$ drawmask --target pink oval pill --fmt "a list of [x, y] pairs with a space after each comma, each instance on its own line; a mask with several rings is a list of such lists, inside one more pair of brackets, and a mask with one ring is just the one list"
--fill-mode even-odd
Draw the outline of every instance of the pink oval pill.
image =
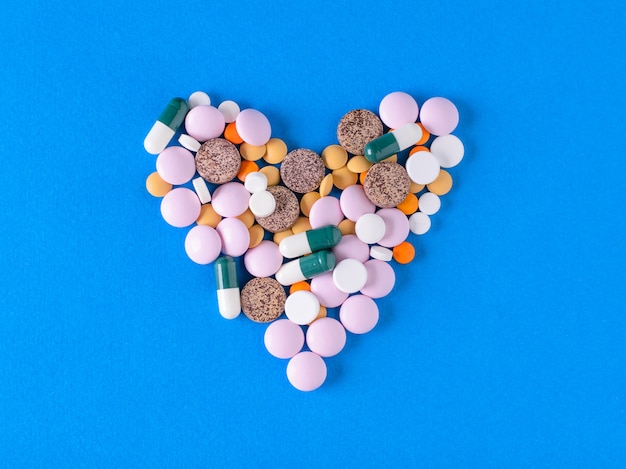
[[221, 238], [215, 229], [207, 225], [196, 225], [188, 233], [185, 239], [185, 250], [190, 259], [198, 264], [205, 265], [215, 261], [221, 252], [222, 246]]
[[191, 225], [198, 217], [200, 213], [201, 204], [196, 194], [189, 189], [181, 187], [182, 188], [176, 188], [167, 193], [162, 199], [160, 207], [161, 213], [166, 222], [171, 225], [177, 227], [185, 227]]
[[268, 277], [275, 274], [281, 266], [283, 261], [283, 257], [279, 250], [278, 245], [271, 241], [267, 240], [263, 240], [255, 247], [247, 251], [244, 257], [244, 264], [248, 272], [255, 277]]
[[199, 142], [204, 142], [210, 139], [220, 137], [225, 128], [225, 121], [224, 116], [216, 107], [208, 105], [198, 105], [189, 111], [185, 119], [185, 129], [187, 133]]
[[404, 92], [397, 91], [390, 93], [383, 98], [379, 106], [379, 115], [384, 124], [393, 129], [396, 129], [406, 124], [416, 122], [418, 115], [418, 105], [414, 98], [410, 95]]
[[369, 200], [364, 191], [363, 186], [359, 185], [351, 185], [342, 191], [340, 198], [340, 206], [345, 217], [352, 221], [356, 222], [359, 218], [361, 216], [368, 213], [374, 213], [376, 208], [374, 204]]
[[340, 322], [333, 318], [328, 317], [324, 317], [314, 321], [309, 327], [306, 334], [306, 342], [311, 351], [323, 357], [330, 357], [338, 354], [344, 348], [346, 341], [346, 334], [345, 329]]
[[287, 377], [290, 383], [297, 389], [303, 391], [312, 391], [320, 387], [326, 379], [327, 373], [326, 365], [320, 356], [312, 352], [305, 351], [299, 353], [291, 358], [287, 366]]
[[250, 234], [245, 224], [240, 220], [236, 218], [225, 218], [217, 224], [216, 230], [220, 237], [222, 242], [222, 252], [227, 255], [234, 257], [242, 256], [247, 250], [250, 243]]
[[356, 235], [350, 235], [352, 234], [343, 236], [337, 245], [332, 248], [332, 251], [336, 259], [336, 263], [338, 263], [345, 259], [352, 258], [364, 263], [369, 259], [369, 245], [360, 240]]
[[246, 211], [249, 203], [250, 193], [246, 190], [244, 185], [238, 182], [228, 182], [218, 187], [213, 193], [211, 203], [216, 213], [224, 217], [237, 217]]
[[162, 179], [170, 184], [177, 185], [181, 185], [187, 183], [192, 179], [196, 172], [195, 161], [192, 153], [183, 147], [173, 146], [167, 148], [160, 153], [156, 161], [156, 169]]
[[305, 338], [304, 333], [301, 327], [288, 319], [280, 319], [271, 323], [267, 328], [264, 335], [264, 343], [266, 348], [270, 354], [278, 358], [286, 359], [295, 356], [303, 347]]
[[405, 241], [408, 236], [410, 229], [410, 225], [407, 217], [401, 210], [394, 208], [384, 208], [375, 213], [385, 221], [385, 235], [378, 242], [381, 246], [388, 247], [394, 247]]
[[364, 287], [359, 291], [363, 294], [371, 298], [381, 298], [389, 294], [392, 290], [395, 284], [395, 272], [389, 263], [380, 260], [372, 259], [364, 264], [367, 271], [367, 281]]
[[446, 98], [440, 97], [435, 97], [427, 100], [422, 106], [420, 117], [420, 121], [424, 127], [432, 134], [436, 136], [445, 135], [449, 134], [457, 127], [459, 119], [459, 114], [457, 108], [451, 101]]
[[311, 207], [309, 215], [309, 221], [313, 229], [328, 225], [338, 225], [344, 218], [340, 205], [339, 199], [332, 196], [325, 196], [317, 200]]
[[235, 122], [237, 132], [243, 141], [254, 146], [260, 146], [265, 144], [269, 141], [271, 134], [271, 126], [266, 116], [258, 110], [252, 109], [245, 109], [237, 115]]
[[319, 300], [320, 304], [328, 308], [332, 308], [337, 307], [343, 303], [348, 297], [348, 293], [343, 292], [337, 288], [334, 282], [332, 272], [328, 272], [315, 277], [311, 281], [311, 291]]
[[379, 319], [379, 311], [378, 307], [373, 299], [367, 296], [361, 295], [354, 295], [347, 299], [341, 306], [339, 314], [340, 319], [345, 329], [354, 334], [363, 334], [372, 330], [376, 325]]

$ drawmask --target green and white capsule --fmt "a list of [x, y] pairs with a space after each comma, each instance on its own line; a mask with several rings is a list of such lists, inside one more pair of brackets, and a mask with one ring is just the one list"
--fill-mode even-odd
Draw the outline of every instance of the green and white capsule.
[[181, 98], [172, 98], [150, 130], [144, 141], [144, 146], [147, 152], [151, 154], [159, 154], [164, 150], [171, 140], [182, 123], [189, 109], [187, 102]]
[[223, 256], [216, 260], [214, 267], [219, 311], [222, 316], [227, 319], [234, 319], [241, 313], [240, 291], [238, 283], [236, 263], [232, 257], [228, 256]]
[[278, 282], [284, 286], [288, 286], [300, 281], [325, 273], [334, 269], [336, 262], [335, 256], [329, 250], [323, 250], [312, 254], [305, 256], [282, 265], [280, 269], [276, 272], [275, 277]]
[[408, 123], [371, 141], [364, 146], [364, 155], [367, 160], [373, 163], [379, 162], [400, 151], [402, 151], [417, 143], [422, 138], [423, 132], [419, 125], [415, 123]]
[[322, 250], [331, 248], [339, 243], [342, 237], [341, 232], [338, 227], [332, 225], [310, 230], [286, 237], [279, 243], [279, 249], [284, 258], [294, 258], [298, 257]]

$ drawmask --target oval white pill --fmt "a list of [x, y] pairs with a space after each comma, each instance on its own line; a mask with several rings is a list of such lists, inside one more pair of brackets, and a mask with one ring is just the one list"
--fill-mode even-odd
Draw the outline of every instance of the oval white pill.
[[378, 245], [374, 245], [376, 246], [371, 246], [370, 251], [370, 257], [383, 261], [388, 262], [393, 258], [393, 251], [385, 247]]
[[235, 122], [236, 118], [240, 111], [239, 105], [235, 102], [231, 100], [226, 100], [219, 105], [218, 109], [224, 116], [225, 122], [228, 123]]
[[368, 277], [366, 268], [363, 263], [355, 259], [344, 259], [336, 265], [333, 271], [333, 281], [337, 289], [345, 293], [355, 293], [365, 286]]
[[198, 177], [192, 180], [194, 189], [199, 198], [201, 203], [204, 204], [211, 202], [211, 196], [210, 191], [205, 181], [202, 177]]
[[409, 223], [411, 232], [417, 235], [421, 235], [426, 233], [430, 229], [431, 225], [431, 221], [429, 216], [422, 212], [415, 212], [409, 219]]
[[204, 92], [200, 91], [196, 91], [190, 95], [187, 101], [188, 105], [190, 109], [200, 105], [204, 105], [209, 106], [211, 103], [210, 97]]
[[427, 215], [432, 215], [438, 212], [441, 206], [441, 201], [438, 195], [430, 192], [426, 192], [419, 197], [419, 201], [418, 205], [421, 212]]
[[316, 318], [319, 313], [320, 307], [319, 299], [312, 293], [305, 290], [299, 290], [289, 295], [286, 300], [285, 307], [285, 312], [288, 318], [293, 322], [300, 325], [305, 325], [311, 323]]
[[434, 139], [431, 145], [430, 150], [437, 160], [442, 168], [450, 168], [459, 164], [464, 155], [464, 146], [460, 139], [454, 135], [450, 134], [448, 135], [440, 136]]
[[257, 172], [252, 172], [246, 175], [244, 183], [245, 188], [251, 193], [254, 193], [266, 190], [268, 185], [268, 180], [266, 174], [256, 171]]
[[407, 159], [405, 166], [407, 173], [412, 181], [417, 184], [428, 184], [434, 181], [439, 174], [440, 168], [438, 161], [432, 153], [428, 151], [417, 151]]
[[261, 192], [256, 192], [251, 195], [249, 201], [249, 207], [251, 212], [257, 217], [266, 217], [274, 213], [276, 206], [276, 201], [274, 197], [270, 192], [266, 191], [259, 191]]
[[370, 244], [374, 244], [384, 237], [386, 230], [386, 226], [384, 220], [378, 214], [368, 213], [359, 217], [355, 225], [355, 235], [363, 242]]
[[200, 149], [201, 145], [197, 140], [190, 136], [186, 134], [181, 134], [178, 140], [181, 145], [188, 150], [194, 152], [196, 152]]

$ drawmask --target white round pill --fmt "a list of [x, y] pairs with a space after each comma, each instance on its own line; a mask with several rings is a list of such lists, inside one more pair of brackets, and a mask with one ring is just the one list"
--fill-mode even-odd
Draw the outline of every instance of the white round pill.
[[392, 260], [393, 256], [393, 251], [385, 247], [378, 245], [374, 245], [376, 246], [371, 246], [370, 251], [370, 257], [383, 261], [388, 262]]
[[218, 109], [223, 115], [226, 123], [230, 123], [235, 121], [240, 111], [239, 105], [235, 102], [231, 100], [226, 100], [221, 103], [218, 107]]
[[320, 305], [318, 298], [312, 293], [306, 290], [298, 290], [287, 297], [285, 305], [285, 312], [287, 317], [293, 322], [300, 325], [305, 325], [310, 323], [319, 315]]
[[434, 139], [431, 145], [430, 150], [437, 160], [440, 166], [444, 168], [450, 168], [459, 164], [464, 155], [464, 146], [460, 139], [454, 135], [448, 134], [449, 135], [440, 136]]
[[355, 259], [344, 259], [338, 263], [333, 271], [333, 282], [339, 290], [345, 293], [355, 293], [365, 286], [368, 277], [366, 268], [363, 263]]
[[422, 212], [415, 212], [409, 219], [409, 223], [411, 232], [417, 235], [421, 235], [426, 233], [430, 229], [431, 225], [431, 221], [429, 216]]
[[211, 202], [211, 196], [210, 191], [205, 181], [202, 177], [198, 177], [193, 179], [192, 183], [195, 191], [199, 198], [201, 203], [204, 204]]
[[441, 206], [441, 201], [438, 195], [430, 192], [426, 192], [419, 197], [419, 203], [418, 201], [419, 210], [427, 215], [432, 215], [438, 212]]
[[428, 151], [417, 151], [407, 159], [405, 166], [407, 173], [412, 181], [417, 184], [428, 184], [434, 181], [440, 173], [440, 167], [438, 161], [432, 153]]
[[385, 236], [386, 228], [385, 222], [379, 215], [372, 213], [366, 213], [368, 214], [361, 215], [356, 222], [355, 227], [355, 235], [363, 242], [370, 244], [374, 244], [376, 243]]
[[248, 192], [253, 193], [267, 190], [268, 182], [267, 177], [264, 173], [258, 172], [252, 172], [246, 175], [244, 183], [245, 188]]
[[186, 134], [181, 134], [178, 140], [181, 145], [188, 150], [194, 152], [196, 152], [200, 149], [201, 145], [197, 140], [190, 136]]
[[190, 95], [187, 101], [189, 108], [191, 109], [197, 106], [202, 105], [209, 106], [211, 103], [210, 97], [204, 92], [200, 91], [196, 91]]
[[266, 191], [260, 191], [252, 194], [249, 199], [249, 207], [251, 212], [257, 217], [266, 217], [274, 213], [276, 206], [276, 201], [274, 197], [270, 192]]

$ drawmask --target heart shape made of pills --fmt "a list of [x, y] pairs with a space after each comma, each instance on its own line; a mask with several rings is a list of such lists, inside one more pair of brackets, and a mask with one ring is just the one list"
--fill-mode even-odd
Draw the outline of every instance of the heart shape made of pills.
[[[145, 180], [148, 193], [161, 199], [160, 211], [167, 224], [181, 228], [192, 226], [185, 237], [185, 250], [191, 260], [199, 264], [214, 264], [218, 310], [225, 319], [236, 319], [242, 311], [249, 320], [268, 324], [264, 334], [265, 347], [272, 356], [288, 360], [286, 374], [291, 385], [302, 391], [311, 391], [322, 386], [328, 373], [324, 358], [338, 354], [345, 346], [347, 333], [364, 334], [376, 327], [380, 313], [375, 300], [391, 293], [395, 283], [394, 265], [411, 263], [416, 252], [408, 237], [427, 233], [431, 225], [430, 217], [440, 210], [440, 197], [450, 192], [453, 180], [447, 169], [456, 166], [464, 157], [464, 145], [453, 133], [459, 121], [458, 108], [449, 100], [440, 96], [428, 99], [419, 107], [412, 95], [399, 91], [387, 94], [380, 102], [378, 114], [361, 108], [347, 112], [337, 123], [337, 143], [331, 143], [320, 152], [304, 148], [288, 149], [284, 141], [273, 136], [268, 118], [256, 109], [242, 109], [233, 101], [224, 101], [215, 108], [206, 92], [194, 92], [188, 99], [174, 98], [168, 103], [143, 142], [147, 152], [157, 155], [156, 170]], [[178, 145], [170, 144], [178, 133]]]

